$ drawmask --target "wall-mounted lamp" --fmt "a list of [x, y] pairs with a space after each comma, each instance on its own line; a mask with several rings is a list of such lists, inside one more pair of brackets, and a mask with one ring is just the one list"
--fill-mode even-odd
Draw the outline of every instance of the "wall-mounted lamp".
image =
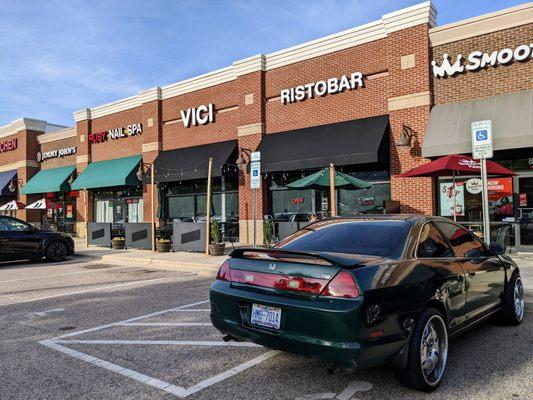
[[402, 128], [402, 131], [397, 141], [396, 142], [396, 146], [411, 146], [411, 141], [413, 136], [417, 136], [416, 135], [412, 129], [404, 124]]
[[[245, 168], [246, 164], [250, 161], [251, 154], [251, 150], [246, 148], [240, 148], [240, 151], [239, 156], [236, 161], [237, 168], [242, 172]], [[245, 160], [244, 155], [248, 156], [248, 161]]]
[[17, 182], [22, 188], [23, 181], [20, 179], [14, 178], [11, 182], [8, 187], [8, 190], [13, 193], [14, 192], [16, 191], [17, 187]]

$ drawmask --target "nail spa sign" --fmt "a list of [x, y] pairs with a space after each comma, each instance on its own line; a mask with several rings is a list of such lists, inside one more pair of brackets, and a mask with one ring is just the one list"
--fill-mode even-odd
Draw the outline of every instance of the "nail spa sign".
[[127, 127], [114, 128], [107, 131], [94, 133], [89, 134], [89, 141], [93, 144], [105, 142], [109, 139], [115, 140], [118, 139], [137, 135], [142, 133], [142, 124], [140, 123], [129, 124]]

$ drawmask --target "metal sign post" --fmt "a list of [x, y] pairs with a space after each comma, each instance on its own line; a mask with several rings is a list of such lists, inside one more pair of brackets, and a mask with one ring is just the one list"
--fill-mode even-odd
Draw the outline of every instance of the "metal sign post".
[[491, 120], [480, 121], [472, 122], [471, 126], [472, 140], [472, 155], [474, 159], [479, 159], [481, 166], [482, 194], [483, 233], [485, 242], [490, 245], [490, 229], [488, 197], [488, 184], [486, 164], [486, 158], [493, 158], [492, 129]]
[[256, 247], [257, 227], [257, 189], [260, 188], [261, 182], [260, 154], [260, 152], [252, 152], [250, 158], [250, 186], [253, 191], [253, 246]]

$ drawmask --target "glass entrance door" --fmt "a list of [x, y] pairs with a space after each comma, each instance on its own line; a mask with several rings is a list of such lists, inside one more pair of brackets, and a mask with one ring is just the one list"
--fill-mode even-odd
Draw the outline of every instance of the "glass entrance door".
[[517, 199], [516, 206], [516, 228], [517, 246], [519, 250], [533, 250], [533, 176], [520, 176], [514, 179], [517, 179], [516, 192]]

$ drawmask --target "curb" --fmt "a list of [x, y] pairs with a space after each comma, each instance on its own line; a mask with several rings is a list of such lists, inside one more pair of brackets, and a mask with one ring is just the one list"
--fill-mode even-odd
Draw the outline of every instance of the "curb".
[[171, 267], [174, 269], [178, 269], [184, 271], [196, 272], [201, 276], [215, 276], [217, 273], [219, 268], [219, 264], [206, 263], [186, 262], [175, 261], [154, 259], [155, 258], [129, 257], [122, 257], [110, 254], [104, 254], [100, 255], [92, 254], [82, 254], [78, 253], [75, 257], [85, 258], [89, 258], [93, 260], [97, 260], [114, 264], [118, 263], [122, 264], [135, 263], [146, 265], [155, 265]]

